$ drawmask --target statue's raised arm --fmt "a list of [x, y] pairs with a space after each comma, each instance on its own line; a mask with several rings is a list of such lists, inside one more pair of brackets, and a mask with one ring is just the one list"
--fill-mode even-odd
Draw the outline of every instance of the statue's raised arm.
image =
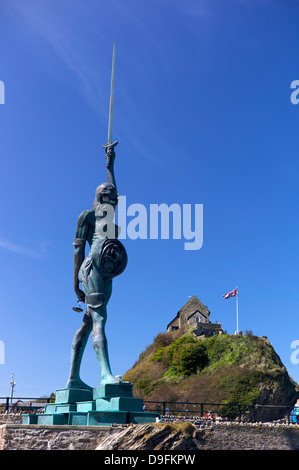
[[117, 189], [116, 182], [114, 172], [114, 167], [115, 155], [114, 146], [106, 146], [105, 149], [106, 153], [106, 157], [107, 177], [107, 182], [114, 185], [115, 188], [117, 192]]

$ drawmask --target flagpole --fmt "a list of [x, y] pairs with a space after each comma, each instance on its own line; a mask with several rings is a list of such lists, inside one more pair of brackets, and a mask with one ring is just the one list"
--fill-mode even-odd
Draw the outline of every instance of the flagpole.
[[238, 289], [236, 286], [236, 293], [237, 291], [236, 300], [236, 312], [237, 328], [237, 334], [239, 333], [238, 324]]
[[236, 297], [236, 321], [237, 325], [236, 326], [237, 328], [234, 334], [238, 334], [239, 333], [238, 316], [238, 287], [236, 287], [233, 291], [229, 292], [223, 296], [224, 299], [228, 299], [232, 297]]

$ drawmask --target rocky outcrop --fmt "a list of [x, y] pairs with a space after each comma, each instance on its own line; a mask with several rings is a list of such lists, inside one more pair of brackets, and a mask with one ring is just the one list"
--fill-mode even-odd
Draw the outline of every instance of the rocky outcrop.
[[196, 427], [189, 422], [176, 422], [178, 423], [144, 424], [129, 427], [118, 433], [105, 437], [96, 450], [182, 450], [196, 450], [198, 447], [196, 437]]
[[[148, 401], [167, 402], [171, 412], [171, 402], [208, 403], [220, 403], [225, 405], [231, 403], [250, 406], [257, 405], [272, 405], [266, 409], [259, 408], [259, 419], [264, 421], [280, 419], [286, 414], [285, 406], [292, 406], [299, 397], [299, 386], [290, 377], [284, 365], [267, 338], [254, 336], [250, 334], [232, 336], [223, 334], [201, 339], [189, 333], [178, 335], [178, 331], [158, 334], [151, 345], [146, 348], [132, 368], [122, 378], [133, 384], [133, 393], [136, 398], [141, 398]], [[229, 415], [223, 414], [231, 419], [237, 416], [232, 407]], [[228, 410], [218, 409], [218, 413]]]

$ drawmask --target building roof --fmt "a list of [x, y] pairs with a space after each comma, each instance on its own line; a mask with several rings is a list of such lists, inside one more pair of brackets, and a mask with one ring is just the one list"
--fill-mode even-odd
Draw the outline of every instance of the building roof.
[[210, 313], [210, 312], [206, 306], [196, 297], [198, 296], [193, 295], [188, 301], [178, 312], [175, 318], [167, 325], [167, 330], [171, 323], [175, 320], [182, 314], [184, 314], [188, 316], [192, 315], [195, 311], [199, 311], [201, 313], [207, 318], [209, 317]]

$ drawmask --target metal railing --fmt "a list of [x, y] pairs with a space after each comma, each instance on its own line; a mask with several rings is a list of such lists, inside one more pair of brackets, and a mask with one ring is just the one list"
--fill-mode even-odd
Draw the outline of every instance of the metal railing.
[[[265, 405], [251, 404], [229, 403], [189, 402], [156, 401], [144, 400], [144, 411], [160, 413], [165, 419], [177, 418], [184, 419], [210, 418], [213, 419], [236, 420], [240, 422], [244, 421], [249, 422], [273, 421], [273, 415], [277, 419], [285, 419], [289, 425], [292, 419], [291, 414], [295, 405]], [[0, 397], [0, 412], [9, 411], [30, 411], [34, 412], [42, 408], [54, 398], [43, 398], [35, 398], [13, 397], [13, 404], [10, 397]]]
[[160, 413], [164, 418], [176, 417], [180, 417], [188, 419], [193, 418], [207, 418], [214, 419], [234, 420], [251, 422], [270, 421], [274, 419], [285, 419], [289, 425], [291, 421], [291, 414], [295, 405], [265, 405], [251, 404], [229, 403], [220, 403], [188, 402], [154, 401], [144, 400], [145, 411]]
[[13, 397], [13, 401], [10, 397], [0, 397], [0, 412], [6, 411], [21, 410], [21, 409], [26, 410], [33, 411], [39, 408], [44, 408], [45, 404], [50, 403], [51, 397], [47, 398], [37, 398]]

